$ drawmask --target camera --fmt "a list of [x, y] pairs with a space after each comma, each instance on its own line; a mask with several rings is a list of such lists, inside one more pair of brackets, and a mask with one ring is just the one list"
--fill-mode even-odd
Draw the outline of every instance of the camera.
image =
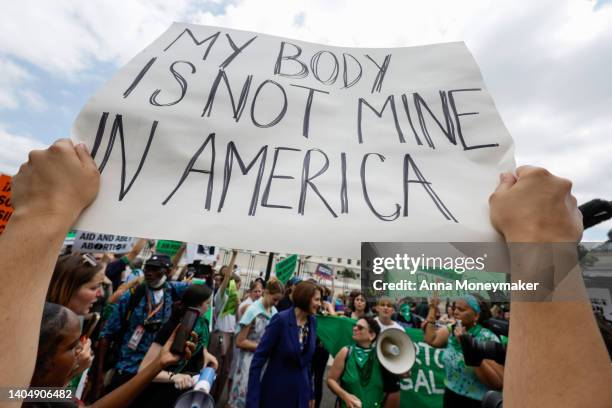
[[483, 359], [490, 359], [500, 364], [505, 364], [506, 350], [506, 346], [500, 343], [489, 341], [477, 341], [469, 334], [460, 335], [458, 339], [461, 345], [464, 357], [465, 363], [468, 366], [480, 366]]

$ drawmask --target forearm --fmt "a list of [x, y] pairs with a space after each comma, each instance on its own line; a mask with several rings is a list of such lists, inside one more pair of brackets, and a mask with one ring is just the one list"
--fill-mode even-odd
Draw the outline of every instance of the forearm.
[[158, 357], [155, 360], [138, 372], [138, 374], [120, 387], [107, 395], [90, 406], [93, 408], [120, 408], [129, 406], [131, 403], [157, 375], [161, 372], [163, 368]]
[[0, 237], [0, 264], [2, 268], [0, 275], [0, 321], [4, 327], [11, 329], [11, 335], [0, 336], [0, 365], [2, 369], [0, 376], [0, 386], [27, 387], [32, 377], [36, 358], [41, 317], [46, 294], [55, 264], [66, 234], [76, 217], [54, 215], [38, 216], [16, 209], [6, 229]]
[[428, 323], [427, 323], [424, 330], [424, 340], [427, 344], [431, 345], [434, 343], [436, 335], [436, 330], [434, 324]]
[[489, 388], [497, 390], [501, 389], [503, 386], [503, 373], [504, 367], [490, 360], [483, 360], [480, 366], [474, 369], [476, 375], [481, 382]]
[[[512, 313], [506, 362], [507, 372], [504, 385], [504, 406], [512, 408], [529, 406], [600, 407], [607, 406], [612, 398], [612, 370], [609, 357], [593, 316], [579, 268], [575, 267], [568, 271], [567, 251], [559, 252], [559, 247], [548, 246], [552, 252], [548, 253], [542, 247], [534, 247], [531, 254], [523, 248], [517, 257], [516, 248], [512, 248], [512, 279], [534, 277], [549, 283], [549, 293], [543, 294], [552, 299], [562, 296], [572, 301], [526, 302], [511, 302]], [[549, 262], [543, 262], [541, 257], [548, 257]]]
[[174, 272], [176, 272], [176, 268], [178, 267], [178, 264], [186, 249], [186, 245], [184, 242], [180, 247], [176, 254], [173, 256], [172, 261], [172, 262], [174, 266]]
[[111, 303], [117, 303], [120, 299], [123, 294], [130, 289], [130, 285], [128, 284], [121, 284], [117, 290], [109, 297], [108, 302]]
[[236, 343], [236, 346], [241, 349], [254, 352], [257, 348], [258, 344], [257, 342], [246, 339]]
[[126, 256], [130, 263], [133, 262], [138, 255], [142, 250], [147, 242], [147, 239], [141, 238], [139, 238], [130, 251]]
[[171, 376], [173, 374], [165, 370], [161, 370], [157, 375], [152, 381], [152, 382], [159, 383], [168, 383], [172, 382]]
[[435, 320], [436, 322], [435, 313], [435, 307], [429, 307], [428, 314], [426, 318], [426, 324], [424, 330], [424, 338], [425, 342], [431, 345], [435, 342], [436, 333]]
[[328, 378], [327, 380], [327, 384], [330, 390], [337, 396], [342, 400], [346, 400], [348, 394], [340, 385], [337, 380], [332, 378]]

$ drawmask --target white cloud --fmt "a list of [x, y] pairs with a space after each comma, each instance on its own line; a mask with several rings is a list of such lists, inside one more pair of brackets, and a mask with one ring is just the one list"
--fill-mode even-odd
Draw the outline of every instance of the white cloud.
[[0, 109], [16, 109], [19, 105], [19, 94], [18, 89], [22, 83], [31, 78], [31, 77], [26, 70], [9, 60], [0, 57], [0, 72], [3, 72], [0, 76]]
[[[5, 2], [0, 18], [0, 70], [6, 73], [0, 81], [0, 108], [16, 108], [22, 100], [32, 108], [44, 106], [32, 83], [36, 79], [24, 69], [8, 60], [23, 61], [72, 81], [94, 74], [90, 68], [101, 62], [119, 65], [124, 63], [156, 38], [174, 21], [193, 22], [261, 32], [309, 41], [342, 46], [375, 47], [411, 46], [438, 42], [464, 40], [480, 65], [487, 85], [506, 124], [516, 141], [518, 162], [544, 165], [560, 175], [573, 179], [579, 202], [596, 197], [612, 199], [612, 173], [606, 167], [612, 146], [610, 112], [612, 105], [612, 83], [609, 72], [612, 62], [612, 6], [594, 7], [596, 2], [581, 0], [545, 0], [534, 2], [469, 1], [441, 0], [434, 2], [343, 0], [260, 0], [210, 1], [120, 0], [94, 1], [58, 0], [51, 2], [24, 0], [19, 2]], [[25, 95], [16, 89], [26, 89]]]
[[47, 109], [47, 104], [43, 97], [35, 91], [30, 89], [24, 89], [21, 93], [21, 98], [26, 104], [29, 108], [35, 111], [43, 111]]
[[65, 75], [69, 77], [100, 62], [124, 63], [163, 32], [173, 20], [182, 19], [189, 8], [189, 1], [183, 0], [169, 2], [161, 0], [124, 1], [120, 0], [88, 1], [61, 0], [47, 1], [25, 0], [17, 2], [5, 2], [0, 18], [0, 53], [31, 63], [44, 70]]
[[28, 160], [28, 154], [31, 150], [47, 148], [47, 146], [39, 141], [27, 136], [17, 135], [10, 133], [0, 126], [0, 145], [3, 149], [0, 149], [0, 173], [12, 175], [17, 172], [21, 164]]

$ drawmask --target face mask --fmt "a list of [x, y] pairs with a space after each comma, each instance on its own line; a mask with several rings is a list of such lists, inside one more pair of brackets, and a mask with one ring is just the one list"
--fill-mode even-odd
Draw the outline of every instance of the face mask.
[[162, 287], [166, 281], [167, 277], [165, 275], [157, 281], [148, 285], [153, 289], [158, 289]]

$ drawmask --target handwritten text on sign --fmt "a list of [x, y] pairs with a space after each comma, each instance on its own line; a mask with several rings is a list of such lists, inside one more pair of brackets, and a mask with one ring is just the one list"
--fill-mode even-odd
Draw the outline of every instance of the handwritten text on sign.
[[102, 192], [78, 224], [81, 228], [155, 238], [210, 242], [222, 246], [317, 254], [357, 256], [360, 241], [494, 239], [495, 234], [489, 224], [487, 198], [495, 186], [498, 173], [514, 166], [512, 143], [486, 91], [476, 64], [463, 43], [392, 49], [362, 49], [333, 47], [221, 28], [174, 24], [157, 40], [137, 56], [88, 102], [75, 123], [72, 138], [87, 141], [103, 175]]

